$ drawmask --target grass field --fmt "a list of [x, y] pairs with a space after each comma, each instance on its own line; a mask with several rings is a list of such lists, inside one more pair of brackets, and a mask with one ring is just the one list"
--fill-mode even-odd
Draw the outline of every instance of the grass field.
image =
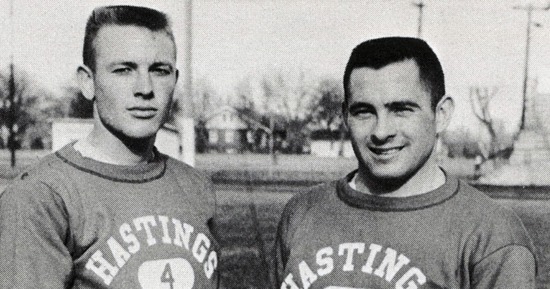
[[[312, 156], [279, 156], [277, 165], [273, 165], [269, 156], [263, 155], [197, 155], [196, 167], [209, 173], [217, 180], [216, 190], [219, 202], [218, 215], [218, 232], [222, 249], [220, 267], [223, 288], [239, 289], [266, 288], [267, 277], [266, 256], [272, 247], [279, 217], [285, 203], [295, 192], [302, 190], [307, 183], [283, 182], [290, 180], [298, 181], [306, 176], [313, 182], [328, 180], [342, 175], [355, 167], [355, 161], [348, 159], [317, 158]], [[521, 218], [535, 243], [539, 259], [538, 288], [550, 288], [550, 201], [538, 192], [539, 200], [517, 199], [498, 199], [499, 202], [514, 209]], [[0, 151], [0, 191], [21, 168], [35, 162], [44, 152], [20, 152], [19, 167], [14, 170], [9, 167], [6, 151]], [[442, 162], [442, 166], [449, 172], [466, 178], [473, 174], [473, 164], [466, 160]], [[258, 182], [255, 178], [268, 179], [267, 183]]]

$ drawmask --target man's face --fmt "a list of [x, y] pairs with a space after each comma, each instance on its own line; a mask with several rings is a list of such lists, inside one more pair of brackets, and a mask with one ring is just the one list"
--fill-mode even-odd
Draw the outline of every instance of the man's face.
[[144, 27], [111, 25], [100, 28], [94, 43], [96, 64], [93, 76], [93, 88], [98, 116], [105, 127], [111, 131], [129, 138], [148, 138], [154, 136], [163, 124], [168, 116], [177, 79], [177, 72], [175, 67], [176, 55], [174, 43], [166, 33], [162, 31], [154, 32]]
[[431, 155], [436, 139], [436, 116], [431, 107], [430, 94], [420, 82], [418, 66], [414, 60], [406, 60], [401, 62], [394, 63], [377, 70], [369, 68], [358, 68], [353, 70], [350, 77], [350, 92], [345, 114], [346, 123], [350, 131], [353, 148], [359, 163], [359, 167], [373, 177], [380, 179], [400, 179], [410, 177], [424, 165]]

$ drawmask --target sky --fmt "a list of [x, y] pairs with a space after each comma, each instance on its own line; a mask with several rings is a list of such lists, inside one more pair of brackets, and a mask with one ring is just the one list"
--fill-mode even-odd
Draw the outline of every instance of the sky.
[[[196, 0], [193, 4], [193, 78], [205, 81], [220, 94], [227, 95], [234, 93], [236, 85], [244, 79], [256, 78], [273, 73], [300, 71], [314, 77], [332, 77], [340, 79], [351, 50], [359, 43], [370, 38], [385, 36], [417, 36], [418, 9], [408, 0]], [[468, 93], [471, 86], [498, 88], [491, 108], [496, 118], [502, 119], [512, 131], [517, 125], [521, 109], [521, 93], [525, 52], [527, 13], [512, 7], [530, 3], [541, 7], [546, 5], [546, 1], [508, 0], [424, 0], [425, 6], [423, 15], [422, 36], [434, 49], [440, 58], [445, 72], [448, 93], [456, 100], [457, 110], [453, 122], [455, 126], [475, 123], [468, 101]], [[167, 12], [171, 17], [179, 50], [178, 57], [180, 69], [183, 65], [185, 6], [182, 0], [153, 1], [69, 0], [14, 0], [13, 38], [10, 35], [9, 0], [0, 0], [0, 68], [8, 68], [10, 51], [13, 51], [15, 65], [24, 69], [48, 88], [54, 91], [73, 82], [76, 69], [80, 63], [85, 21], [93, 8], [100, 5], [129, 4], [148, 6]], [[532, 27], [529, 76], [538, 80], [540, 90], [550, 92], [550, 11], [536, 11], [532, 18], [540, 27]]]

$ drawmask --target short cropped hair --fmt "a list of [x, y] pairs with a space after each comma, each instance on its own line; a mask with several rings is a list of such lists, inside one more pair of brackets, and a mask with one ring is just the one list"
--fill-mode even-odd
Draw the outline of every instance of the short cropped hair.
[[117, 6], [104, 6], [95, 8], [89, 18], [86, 25], [83, 50], [83, 63], [95, 72], [96, 59], [94, 41], [100, 29], [104, 26], [110, 25], [133, 26], [143, 27], [153, 31], [165, 31], [170, 38], [174, 43], [174, 36], [171, 27], [170, 21], [165, 13], [150, 8], [135, 6], [119, 5]]
[[362, 43], [355, 47], [352, 52], [346, 67], [343, 80], [345, 99], [346, 104], [349, 99], [350, 89], [350, 77], [353, 69], [367, 67], [365, 68], [379, 69], [393, 63], [411, 59], [415, 61], [419, 69], [420, 79], [427, 92], [431, 94], [431, 107], [435, 110], [438, 102], [445, 94], [445, 86], [443, 69], [438, 58], [434, 52], [426, 42], [418, 38], [402, 37], [386, 37], [369, 40]]

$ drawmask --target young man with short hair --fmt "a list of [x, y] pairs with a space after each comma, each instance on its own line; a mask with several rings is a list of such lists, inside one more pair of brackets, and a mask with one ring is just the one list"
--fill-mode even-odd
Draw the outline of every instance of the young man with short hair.
[[310, 288], [341, 289], [380, 288], [534, 288], [536, 266], [533, 246], [521, 222], [511, 210], [500, 207], [492, 200], [467, 184], [445, 173], [436, 162], [434, 151], [437, 137], [446, 127], [453, 111], [453, 100], [445, 94], [444, 75], [437, 56], [425, 42], [417, 38], [391, 37], [369, 40], [359, 45], [353, 50], [344, 74], [345, 100], [343, 104], [344, 119], [349, 130], [355, 155], [358, 161], [358, 169], [340, 180], [314, 187], [308, 192], [293, 197], [286, 206], [280, 222], [275, 249], [275, 281], [277, 288], [304, 289]]
[[176, 47], [167, 16], [163, 13], [149, 8], [129, 6], [109, 6], [95, 9], [87, 22], [83, 53], [84, 65], [78, 68], [78, 80], [84, 96], [94, 102], [94, 128], [86, 138], [70, 144], [41, 160], [39, 164], [20, 175], [0, 198], [0, 288], [218, 288], [218, 245], [211, 232], [212, 221], [215, 214], [215, 198], [210, 181], [196, 170], [157, 151], [154, 146], [156, 134], [168, 117], [178, 74], [176, 67]]

